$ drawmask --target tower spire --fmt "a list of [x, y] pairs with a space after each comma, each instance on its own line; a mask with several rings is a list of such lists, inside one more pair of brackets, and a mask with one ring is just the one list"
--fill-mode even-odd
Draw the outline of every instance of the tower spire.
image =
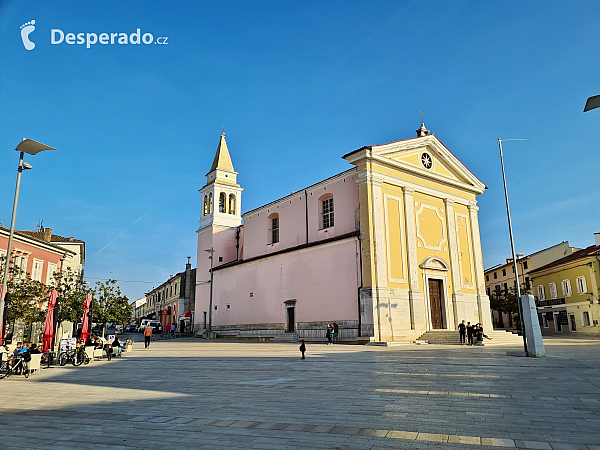
[[425, 115], [423, 108], [421, 108], [420, 113], [422, 117], [422, 120], [420, 128], [416, 130], [417, 136], [417, 137], [421, 137], [426, 136], [430, 134], [430, 132], [429, 130], [425, 128], [424, 121], [424, 113]]

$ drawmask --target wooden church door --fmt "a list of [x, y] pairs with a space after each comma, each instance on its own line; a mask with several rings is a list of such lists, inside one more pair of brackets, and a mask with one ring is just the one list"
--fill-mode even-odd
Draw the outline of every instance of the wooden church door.
[[442, 301], [441, 288], [441, 280], [433, 279], [428, 279], [429, 292], [430, 304], [432, 327], [434, 329], [443, 329]]

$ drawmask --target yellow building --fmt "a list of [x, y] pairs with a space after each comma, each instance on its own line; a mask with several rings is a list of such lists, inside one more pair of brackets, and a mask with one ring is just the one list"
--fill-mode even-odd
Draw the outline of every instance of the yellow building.
[[433, 135], [422, 124], [415, 138], [385, 144], [364, 147], [344, 156], [358, 170], [360, 228], [362, 245], [362, 287], [360, 291], [361, 336], [369, 336], [378, 341], [388, 341], [419, 338], [425, 331], [441, 329], [455, 330], [462, 320], [481, 323], [491, 331], [490, 299], [486, 296], [476, 201], [476, 196], [483, 193], [485, 185], [473, 174]]
[[536, 300], [539, 321], [543, 334], [562, 333], [569, 332], [573, 333], [599, 335], [600, 331], [598, 324], [600, 317], [600, 309], [598, 305], [600, 280], [600, 234], [596, 234], [596, 245], [577, 251], [570, 255], [548, 264], [530, 272], [530, 276], [534, 285], [533, 290]]

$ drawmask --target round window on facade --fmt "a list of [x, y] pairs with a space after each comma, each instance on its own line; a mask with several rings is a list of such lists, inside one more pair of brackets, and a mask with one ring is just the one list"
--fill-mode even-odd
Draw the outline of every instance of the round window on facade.
[[429, 169], [431, 169], [433, 165], [433, 159], [428, 153], [424, 152], [421, 155], [421, 162], [424, 168]]

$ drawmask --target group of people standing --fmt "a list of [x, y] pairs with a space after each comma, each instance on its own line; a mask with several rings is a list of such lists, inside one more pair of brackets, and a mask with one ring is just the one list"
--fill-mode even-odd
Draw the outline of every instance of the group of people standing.
[[484, 338], [491, 340], [491, 338], [484, 334], [483, 326], [479, 323], [473, 325], [468, 321], [465, 326], [465, 320], [463, 320], [458, 327], [461, 345], [474, 345], [474, 336], [477, 342], [481, 342], [482, 346]]
[[339, 328], [337, 323], [334, 322], [333, 324], [327, 324], [326, 337], [329, 345], [338, 343]]

